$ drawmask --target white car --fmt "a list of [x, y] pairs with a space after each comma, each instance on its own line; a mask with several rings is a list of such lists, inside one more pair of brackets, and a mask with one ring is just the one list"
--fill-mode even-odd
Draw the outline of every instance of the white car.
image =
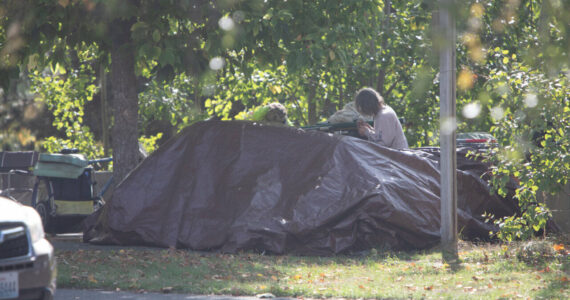
[[53, 299], [56, 287], [56, 266], [53, 247], [45, 237], [42, 221], [35, 209], [4, 197], [0, 197], [0, 299]]

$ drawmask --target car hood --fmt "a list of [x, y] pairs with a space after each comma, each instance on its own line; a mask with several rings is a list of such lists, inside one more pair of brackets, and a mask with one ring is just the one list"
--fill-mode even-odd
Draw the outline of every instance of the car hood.
[[34, 209], [30, 207], [4, 197], [0, 197], [0, 222], [23, 222], [27, 224], [33, 218], [33, 214], [36, 213]]

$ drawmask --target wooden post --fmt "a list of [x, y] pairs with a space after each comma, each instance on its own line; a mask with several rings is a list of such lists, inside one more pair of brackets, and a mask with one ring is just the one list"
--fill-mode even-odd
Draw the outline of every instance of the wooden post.
[[441, 156], [440, 160], [441, 180], [441, 226], [440, 230], [441, 236], [442, 256], [443, 262], [454, 263], [458, 262], [457, 244], [458, 240], [457, 227], [457, 182], [456, 169], [457, 165], [456, 158], [456, 89], [455, 24], [455, 20], [450, 10], [454, 0], [439, 0], [439, 28], [442, 45], [439, 52], [440, 62], [440, 142]]

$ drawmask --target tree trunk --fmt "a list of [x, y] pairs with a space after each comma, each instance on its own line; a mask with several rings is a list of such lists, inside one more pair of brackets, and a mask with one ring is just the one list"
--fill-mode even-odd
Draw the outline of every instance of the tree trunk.
[[110, 136], [109, 131], [110, 125], [108, 93], [108, 75], [105, 67], [101, 62], [100, 69], [100, 73], [101, 91], [100, 89], [101, 101], [100, 103], [101, 107], [101, 133], [102, 131], [101, 139], [103, 143], [104, 157], [109, 157], [111, 148], [110, 141]]
[[309, 124], [307, 125], [313, 125], [317, 123], [317, 106], [315, 97], [316, 95], [317, 84], [315, 79], [314, 77], [310, 79], [309, 95], [307, 100], [308, 102], [308, 120]]
[[139, 156], [138, 135], [138, 97], [136, 87], [136, 83], [134, 54], [132, 41], [130, 35], [130, 29], [134, 20], [122, 20], [118, 19], [112, 23], [111, 68], [111, 94], [113, 99], [114, 109], [113, 113], [114, 121], [112, 132], [114, 183], [119, 184], [133, 168], [137, 165]]
[[[391, 4], [391, 0], [384, 1], [384, 18], [382, 26], [383, 33], [384, 31], [383, 38], [381, 44], [381, 52], [387, 48], [388, 42], [387, 34], [391, 32], [391, 12], [392, 8]], [[385, 91], [384, 87], [385, 81], [386, 72], [384, 68], [386, 66], [381, 66], [383, 67], [379, 71], [376, 83], [376, 89], [379, 93], [385, 97], [389, 95], [384, 95]]]
[[339, 110], [343, 109], [345, 103], [344, 98], [345, 94], [344, 96], [345, 90], [344, 92], [343, 86], [340, 79], [340, 75], [338, 78], [337, 76], [337, 82], [339, 82], [339, 100], [337, 108], [337, 110]]

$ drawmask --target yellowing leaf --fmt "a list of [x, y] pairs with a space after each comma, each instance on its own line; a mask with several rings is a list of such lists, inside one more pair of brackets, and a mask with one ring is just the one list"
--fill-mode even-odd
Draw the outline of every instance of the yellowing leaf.
[[460, 72], [457, 79], [457, 87], [462, 90], [468, 90], [472, 88], [474, 84], [473, 79], [473, 73], [469, 70], [464, 69], [460, 71]]
[[479, 18], [481, 18], [482, 17], [484, 13], [484, 8], [482, 4], [476, 3], [471, 6], [471, 13], [474, 17]]
[[93, 277], [95, 276], [91, 274], [89, 275], [88, 276], [88, 281], [92, 283], [97, 283], [98, 281]]
[[272, 85], [268, 86], [273, 94], [278, 94], [282, 92], [282, 90], [280, 86]]

